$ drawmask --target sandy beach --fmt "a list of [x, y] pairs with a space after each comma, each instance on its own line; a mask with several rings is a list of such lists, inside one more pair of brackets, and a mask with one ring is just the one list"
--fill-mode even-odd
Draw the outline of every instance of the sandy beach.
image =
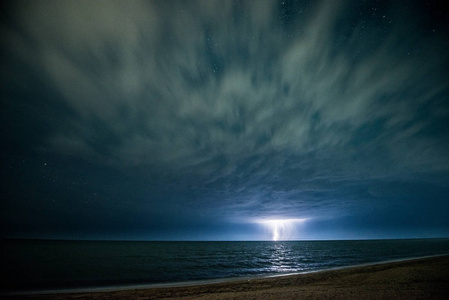
[[350, 267], [342, 269], [322, 271], [313, 273], [246, 280], [240, 280], [217, 283], [177, 287], [164, 287], [106, 292], [60, 293], [61, 294], [6, 296], [7, 299], [449, 299], [449, 256], [416, 259], [365, 266]]

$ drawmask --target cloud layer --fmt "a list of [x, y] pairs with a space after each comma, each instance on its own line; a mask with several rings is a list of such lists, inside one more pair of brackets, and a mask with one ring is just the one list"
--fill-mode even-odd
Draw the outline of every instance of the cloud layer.
[[[297, 7], [294, 12], [282, 9], [282, 3], [267, 1], [252, 5], [251, 1], [235, 5], [230, 2], [205, 2], [166, 4], [155, 2], [100, 2], [95, 3], [63, 1], [56, 3], [38, 1], [24, 4], [18, 15], [23, 36], [10, 34], [19, 56], [30, 62], [61, 95], [64, 103], [73, 113], [65, 126], [49, 137], [50, 147], [79, 155], [94, 155], [102, 159], [135, 164], [160, 162], [180, 167], [192, 167], [208, 162], [221, 155], [232, 161], [256, 153], [264, 154], [285, 151], [290, 154], [303, 156], [321, 151], [348, 155], [347, 149], [365, 152], [374, 146], [381, 147], [382, 153], [402, 166], [412, 166], [408, 155], [431, 169], [447, 168], [447, 157], [438, 141], [419, 137], [419, 133], [433, 126], [432, 121], [447, 116], [447, 110], [428, 109], [424, 120], [422, 111], [447, 89], [447, 80], [442, 76], [448, 59], [440, 40], [417, 33], [408, 36], [406, 31], [414, 31], [411, 23], [400, 23], [400, 17], [393, 8], [368, 16], [357, 17], [357, 7], [326, 2], [316, 7]], [[342, 20], [348, 10], [354, 10], [351, 20]], [[288, 17], [299, 21], [289, 25]], [[364, 127], [371, 133], [364, 135]]]
[[[45, 129], [36, 147], [47, 152], [75, 156], [120, 168], [160, 174], [181, 180], [180, 189], [190, 187], [196, 191], [191, 206], [214, 210], [236, 217], [293, 214], [289, 217], [307, 217], [311, 214], [335, 214], [335, 210], [349, 211], [364, 194], [351, 184], [357, 182], [368, 187], [373, 180], [389, 181], [416, 180], [417, 176], [449, 172], [448, 92], [449, 46], [446, 32], [420, 15], [418, 6], [400, 7], [387, 1], [379, 5], [362, 4], [355, 1], [325, 1], [321, 3], [260, 1], [106, 1], [33, 1], [16, 4], [9, 14], [12, 22], [2, 27], [2, 51], [14, 58], [13, 63], [5, 61], [4, 77], [17, 88], [25, 87], [28, 78], [39, 78], [40, 86], [31, 114]], [[11, 91], [7, 98], [12, 102], [24, 101]]]

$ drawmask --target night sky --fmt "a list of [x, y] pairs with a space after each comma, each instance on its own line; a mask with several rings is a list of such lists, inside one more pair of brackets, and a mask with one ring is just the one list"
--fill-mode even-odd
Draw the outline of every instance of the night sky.
[[162, 1], [13, 1], [1, 7], [0, 33], [1, 154], [0, 209], [1, 237], [29, 238], [160, 240], [237, 240], [449, 237], [449, 11], [442, 3], [434, 1]]

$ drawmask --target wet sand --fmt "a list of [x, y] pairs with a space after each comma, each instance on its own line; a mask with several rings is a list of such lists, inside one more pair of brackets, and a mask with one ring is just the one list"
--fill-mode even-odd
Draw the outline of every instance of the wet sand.
[[336, 270], [329, 270], [305, 274], [245, 280], [238, 280], [218, 283], [176, 287], [161, 287], [144, 289], [103, 292], [65, 293], [61, 294], [6, 296], [6, 299], [449, 299], [449, 256], [426, 258], [364, 266], [352, 267]]

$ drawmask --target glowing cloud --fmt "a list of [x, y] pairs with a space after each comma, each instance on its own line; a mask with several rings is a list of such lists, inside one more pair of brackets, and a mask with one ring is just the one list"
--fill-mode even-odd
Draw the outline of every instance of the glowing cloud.
[[277, 219], [273, 220], [264, 220], [256, 222], [265, 226], [270, 232], [272, 236], [272, 241], [284, 240], [288, 240], [292, 239], [297, 238], [296, 233], [296, 229], [298, 224], [303, 223], [307, 219]]

